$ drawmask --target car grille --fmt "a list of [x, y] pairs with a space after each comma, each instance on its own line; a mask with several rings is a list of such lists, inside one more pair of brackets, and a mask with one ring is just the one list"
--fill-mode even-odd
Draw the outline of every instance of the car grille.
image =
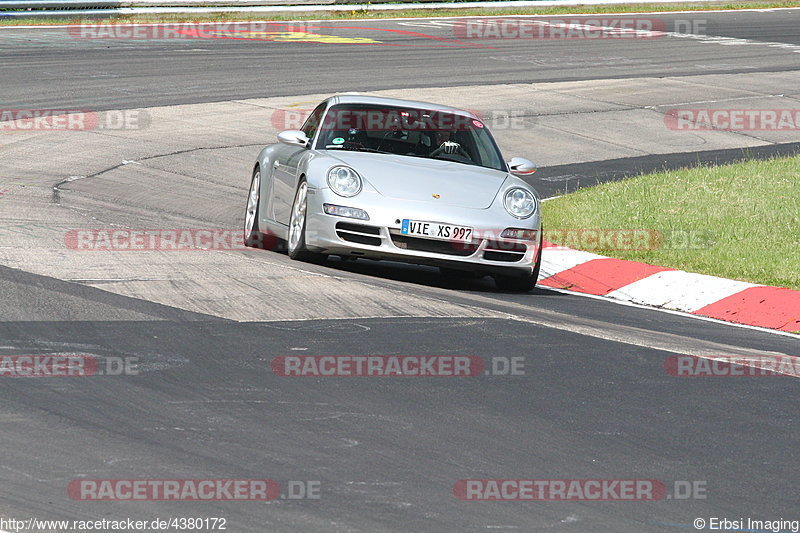
[[521, 243], [488, 241], [483, 254], [484, 260], [504, 262], [516, 262], [523, 259], [527, 250], [527, 245]]
[[516, 262], [521, 260], [524, 258], [524, 254], [512, 253], [493, 251], [485, 251], [483, 255], [484, 259], [491, 261], [506, 262]]
[[403, 249], [448, 255], [459, 256], [463, 257], [472, 255], [478, 248], [479, 242], [465, 243], [427, 239], [391, 233], [392, 242], [399, 248]]
[[336, 233], [338, 237], [346, 241], [366, 245], [377, 246], [381, 246], [380, 229], [377, 227], [345, 222], [337, 222], [336, 226]]
[[[479, 247], [481, 241], [476, 240], [466, 243], [422, 238], [409, 236], [396, 233], [396, 230], [390, 230], [389, 235], [394, 245], [399, 249], [462, 257], [472, 256]], [[336, 223], [335, 229], [338, 237], [345, 241], [371, 246], [382, 246], [381, 229], [378, 227], [341, 221]], [[514, 242], [507, 242], [487, 241], [482, 257], [487, 261], [513, 263], [524, 259], [527, 248], [526, 244]]]

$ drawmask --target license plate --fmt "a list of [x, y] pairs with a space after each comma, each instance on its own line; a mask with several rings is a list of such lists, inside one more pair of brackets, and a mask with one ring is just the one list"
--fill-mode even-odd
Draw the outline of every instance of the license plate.
[[470, 242], [472, 239], [473, 228], [432, 222], [419, 221], [407, 219], [402, 219], [401, 233], [404, 235], [416, 236], [434, 239], [461, 242]]

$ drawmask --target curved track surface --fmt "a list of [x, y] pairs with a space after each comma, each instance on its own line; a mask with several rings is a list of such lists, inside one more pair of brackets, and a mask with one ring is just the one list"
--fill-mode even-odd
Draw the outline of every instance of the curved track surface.
[[[690, 528], [694, 518], [796, 519], [799, 426], [791, 407], [798, 395], [796, 378], [674, 378], [665, 371], [665, 360], [679, 354], [704, 355], [800, 354], [798, 338], [547, 290], [520, 295], [497, 292], [489, 280], [453, 281], [425, 267], [329, 260], [325, 265], [305, 265], [276, 252], [254, 250], [93, 252], [70, 249], [68, 235], [75, 229], [240, 228], [253, 157], [287, 122], [287, 110], [304, 110], [328, 93], [358, 90], [452, 103], [485, 113], [505, 154], [531, 156], [545, 167], [532, 180], [547, 196], [662, 165], [797, 151], [798, 132], [678, 132], [665, 127], [664, 114], [675, 107], [796, 108], [800, 91], [800, 11], [663, 15], [667, 32], [688, 20], [705, 34], [669, 35], [650, 40], [466, 41], [447, 20], [320, 23], [319, 34], [380, 41], [376, 44], [272, 42], [228, 39], [132, 41], [74, 39], [63, 29], [0, 29], [1, 107], [134, 111], [141, 122], [135, 127], [75, 132], [0, 132], [0, 355], [63, 354], [138, 358], [139, 375], [22, 379], [0, 377], [0, 482], [0, 518], [148, 518], [180, 516], [227, 517], [229, 531], [674, 531]], [[68, 497], [67, 484], [78, 479], [273, 478], [286, 493], [291, 481], [319, 481], [321, 498], [262, 502], [86, 502]], [[491, 365], [494, 357], [522, 358], [524, 373], [463, 378], [288, 378], [270, 371], [274, 357], [296, 355], [474, 355]], [[463, 502], [452, 494], [456, 481], [469, 478], [584, 479], [657, 479], [675, 496], [654, 502]], [[674, 482], [698, 482], [706, 491], [683, 500]]]

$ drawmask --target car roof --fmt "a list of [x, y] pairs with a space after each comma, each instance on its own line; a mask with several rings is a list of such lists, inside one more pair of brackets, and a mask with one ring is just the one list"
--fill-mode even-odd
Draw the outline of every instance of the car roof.
[[421, 109], [429, 111], [443, 111], [476, 119], [480, 118], [475, 114], [466, 110], [427, 102], [392, 98], [363, 95], [355, 93], [349, 93], [347, 94], [337, 94], [326, 99], [331, 105], [340, 104], [349, 104], [354, 103], [400, 107], [404, 107], [414, 109]]

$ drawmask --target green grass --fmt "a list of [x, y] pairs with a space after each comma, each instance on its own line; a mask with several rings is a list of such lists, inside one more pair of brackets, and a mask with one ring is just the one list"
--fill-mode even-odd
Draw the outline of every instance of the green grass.
[[[584, 249], [603, 255], [728, 278], [800, 290], [800, 156], [754, 160], [720, 166], [707, 166], [657, 173], [591, 187], [545, 202], [543, 208], [545, 229], [601, 228], [606, 229], [646, 229], [659, 231], [663, 240], [655, 249], [633, 250]], [[574, 242], [561, 243], [573, 246]]]
[[[632, 3], [617, 5], [532, 7], [528, 8], [469, 8], [465, 7], [442, 9], [415, 9], [412, 3], [408, 9], [392, 11], [379, 11], [374, 9], [352, 10], [337, 12], [235, 13], [157, 15], [133, 15], [111, 16], [101, 21], [124, 23], [184, 22], [215, 22], [263, 20], [356, 19], [372, 19], [410, 17], [487, 16], [516, 15], [558, 15], [575, 13], [598, 14], [608, 14], [632, 12], [664, 12], [690, 10], [747, 9], [761, 9], [793, 7], [800, 7], [800, 0], [766, 1], [745, 1], [736, 2], [722, 2], [706, 3], [678, 2], [671, 4]], [[0, 16], [0, 25], [58, 24], [96, 22], [101, 20], [95, 19], [89, 21], [62, 17], [54, 18], [13, 18]]]

